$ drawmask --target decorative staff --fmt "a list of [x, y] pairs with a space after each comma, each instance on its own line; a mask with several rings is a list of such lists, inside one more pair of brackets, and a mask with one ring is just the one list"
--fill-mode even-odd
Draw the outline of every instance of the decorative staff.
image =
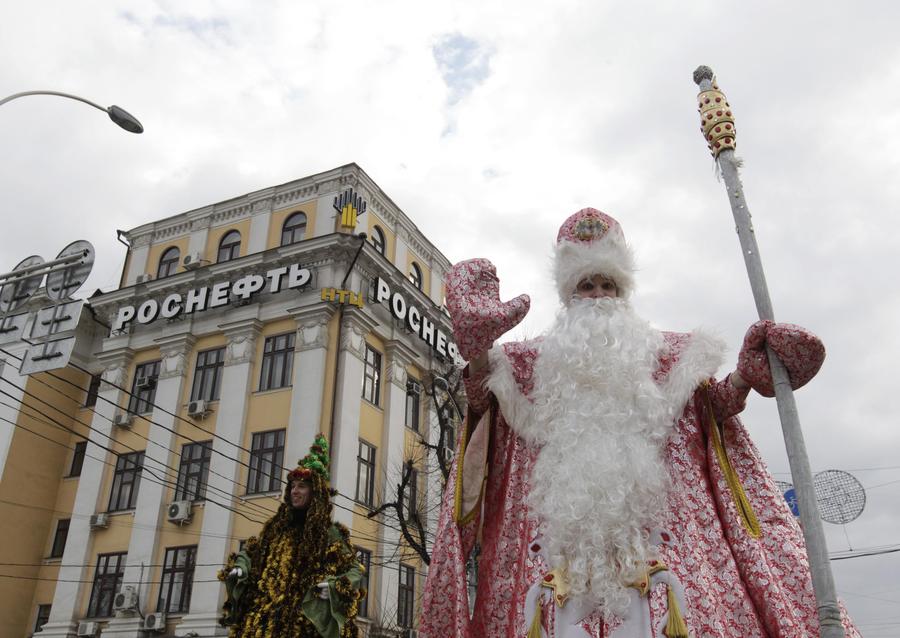
[[[815, 495], [811, 471], [787, 370], [771, 349], [767, 347], [767, 351], [786, 448], [799, 506], [801, 520], [818, 608], [821, 638], [845, 638], [817, 501]], [[753, 294], [760, 319], [775, 320], [749, 210], [743, 191], [738, 171], [741, 162], [734, 156], [736, 136], [733, 114], [729, 103], [715, 82], [713, 70], [706, 66], [700, 66], [694, 71], [693, 78], [701, 90], [698, 99], [702, 123], [701, 130], [718, 165], [725, 184]]]

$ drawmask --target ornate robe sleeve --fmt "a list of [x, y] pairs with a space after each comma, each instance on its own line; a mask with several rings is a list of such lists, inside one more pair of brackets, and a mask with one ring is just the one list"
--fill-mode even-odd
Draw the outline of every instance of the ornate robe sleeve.
[[731, 382], [730, 373], [724, 380], [718, 381], [711, 381], [709, 387], [709, 397], [712, 407], [714, 417], [718, 423], [723, 423], [729, 418], [742, 412], [746, 405], [746, 399], [749, 393], [749, 387], [742, 390], [735, 388]]
[[[220, 621], [222, 625], [226, 626], [239, 623], [246, 611], [247, 602], [245, 594], [251, 584], [250, 579], [252, 560], [249, 554], [245, 550], [231, 555], [223, 570], [218, 573], [218, 579], [224, 581], [226, 590], [226, 600], [223, 606], [223, 616]], [[229, 572], [235, 568], [239, 568], [244, 573], [239, 578], [228, 577]]]
[[331, 527], [330, 540], [341, 545], [340, 549], [346, 556], [341, 572], [321, 579], [328, 583], [329, 599], [323, 599], [319, 597], [320, 588], [316, 585], [306, 592], [302, 605], [303, 613], [314, 625], [322, 638], [339, 638], [343, 635], [345, 625], [356, 617], [358, 609], [358, 601], [367, 593], [362, 585], [365, 574], [364, 569], [355, 558], [355, 552], [335, 525]]
[[471, 366], [467, 365], [463, 373], [463, 377], [466, 393], [466, 397], [469, 409], [477, 414], [482, 414], [488, 409], [490, 401], [490, 391], [483, 385], [489, 373], [489, 366], [485, 366], [474, 373], [471, 372]]

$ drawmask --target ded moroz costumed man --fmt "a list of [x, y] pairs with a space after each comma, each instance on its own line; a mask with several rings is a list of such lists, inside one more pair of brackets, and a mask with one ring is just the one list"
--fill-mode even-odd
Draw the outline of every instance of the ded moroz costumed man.
[[[491, 348], [494, 341], [519, 322], [530, 308], [527, 295], [501, 303], [494, 266], [482, 258], [456, 264], [446, 278], [447, 300], [460, 353], [469, 363], [465, 378], [469, 409], [443, 503], [425, 593], [419, 638], [702, 638], [811, 637], [819, 635], [816, 605], [800, 530], [737, 416], [751, 387], [767, 397], [774, 394], [764, 346], [770, 345], [786, 365], [794, 388], [803, 385], [818, 371], [825, 353], [817, 337], [794, 325], [759, 322], [751, 325], [739, 354], [737, 369], [720, 381], [712, 377], [723, 362], [724, 345], [700, 329], [686, 334], [660, 332], [636, 314], [629, 302], [634, 286], [635, 260], [617, 221], [589, 207], [568, 218], [559, 231], [554, 254], [554, 275], [562, 306], [552, 327], [541, 338]], [[477, 540], [481, 545], [474, 612], [470, 617], [464, 564]], [[858, 636], [845, 612], [842, 617], [848, 636]]]
[[355, 622], [359, 602], [366, 592], [361, 586], [365, 569], [359, 564], [346, 527], [332, 520], [332, 504], [330, 499], [328, 446], [325, 437], [319, 434], [309, 452], [288, 475], [283, 501], [275, 515], [265, 523], [259, 536], [248, 539], [242, 551], [232, 556], [218, 577], [225, 581], [227, 594], [222, 623], [230, 628], [230, 635], [239, 638], [354, 638], [359, 635]]

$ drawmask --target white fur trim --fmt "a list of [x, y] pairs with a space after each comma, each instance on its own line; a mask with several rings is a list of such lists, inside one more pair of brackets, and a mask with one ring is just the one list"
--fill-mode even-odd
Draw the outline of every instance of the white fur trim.
[[554, 277], [560, 299], [563, 304], [567, 304], [580, 280], [591, 275], [601, 274], [614, 280], [617, 286], [619, 297], [628, 298], [634, 289], [634, 273], [636, 269], [633, 251], [618, 234], [610, 232], [602, 238], [590, 243], [579, 243], [564, 241], [557, 244], [554, 249], [553, 262]]
[[702, 382], [712, 377], [724, 361], [726, 343], [718, 336], [702, 329], [692, 331], [690, 340], [685, 348], [679, 354], [677, 360], [662, 382], [661, 389], [675, 410], [673, 418], [680, 416], [685, 404]]
[[[519, 427], [527, 428], [531, 427], [533, 412], [531, 402], [522, 392], [516, 380], [511, 361], [501, 346], [495, 346], [488, 352], [490, 368], [490, 372], [483, 385], [490, 390], [495, 396], [506, 421], [515, 427], [518, 431]], [[537, 342], [532, 345], [537, 350]]]
[[[660, 387], [663, 393], [667, 397], [672, 421], [679, 417], [686, 403], [700, 384], [714, 375], [724, 361], [726, 343], [714, 333], [701, 329], [696, 329], [691, 334], [691, 338], [664, 379]], [[489, 351], [490, 373], [483, 384], [495, 395], [505, 418], [521, 436], [533, 434], [534, 425], [532, 421], [533, 411], [530, 399], [523, 394], [516, 380], [511, 361], [499, 344]], [[534, 342], [533, 347], [537, 349], [538, 343]]]

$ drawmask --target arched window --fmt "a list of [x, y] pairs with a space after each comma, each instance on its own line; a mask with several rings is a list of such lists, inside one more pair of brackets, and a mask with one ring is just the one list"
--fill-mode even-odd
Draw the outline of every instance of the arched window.
[[379, 226], [375, 225], [372, 229], [372, 233], [371, 240], [374, 247], [380, 254], [385, 255], [386, 253], [386, 245], [385, 236], [382, 230]]
[[420, 267], [413, 261], [410, 266], [409, 277], [410, 280], [416, 288], [422, 290], [423, 282], [422, 273]]
[[156, 278], [159, 279], [175, 274], [180, 262], [180, 252], [179, 248], [174, 246], [169, 248], [165, 251], [160, 259]]
[[231, 230], [224, 235], [221, 240], [219, 245], [217, 257], [217, 263], [226, 262], [238, 258], [240, 255], [241, 236], [239, 231], [235, 230]]
[[281, 242], [281, 246], [289, 245], [303, 240], [305, 233], [307, 222], [306, 215], [302, 212], [296, 212], [289, 216], [282, 227]]

